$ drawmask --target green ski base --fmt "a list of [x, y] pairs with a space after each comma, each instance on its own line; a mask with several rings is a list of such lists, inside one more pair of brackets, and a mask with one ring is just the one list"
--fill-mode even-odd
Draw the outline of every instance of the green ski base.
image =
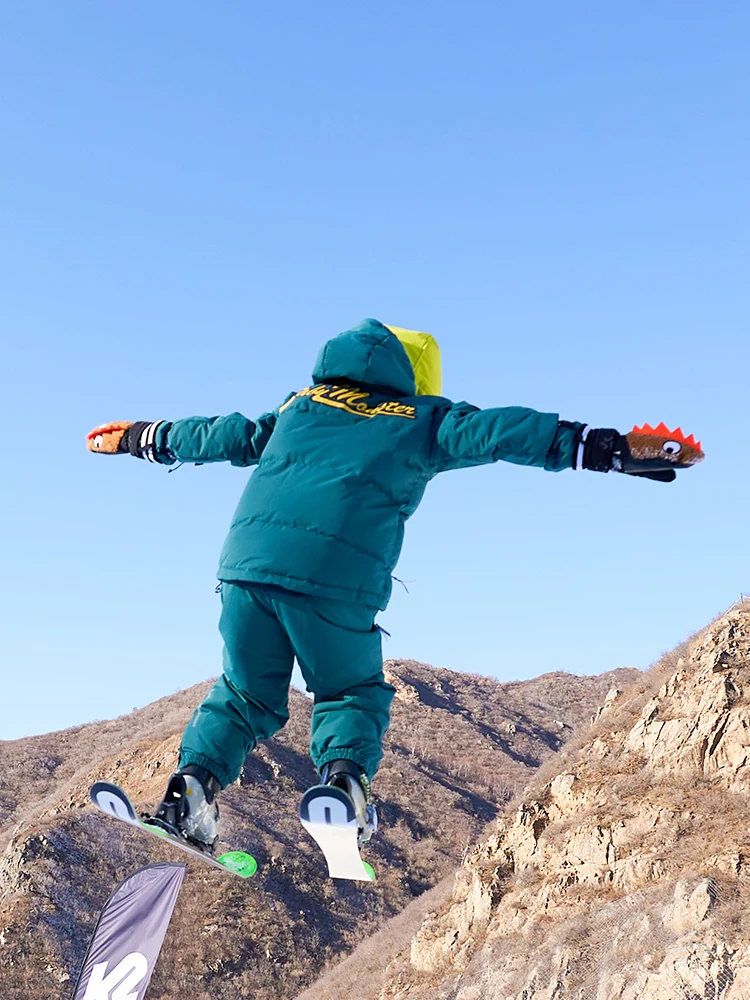
[[228, 851], [216, 857], [207, 855], [189, 845], [181, 842], [167, 831], [151, 824], [147, 821], [141, 821], [140, 826], [148, 832], [152, 833], [182, 849], [188, 849], [191, 854], [196, 854], [203, 860], [214, 862], [229, 871], [243, 878], [249, 878], [257, 872], [258, 865], [254, 857], [247, 853], [240, 851]]

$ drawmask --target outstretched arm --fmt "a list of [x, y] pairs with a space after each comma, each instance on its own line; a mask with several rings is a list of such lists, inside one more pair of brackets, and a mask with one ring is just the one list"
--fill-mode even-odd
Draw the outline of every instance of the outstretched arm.
[[195, 417], [179, 420], [170, 424], [162, 431], [157, 431], [157, 439], [161, 445], [160, 452], [183, 462], [205, 463], [227, 461], [236, 466], [252, 466], [258, 462], [275, 426], [278, 415], [277, 411], [272, 411], [253, 421], [238, 413], [212, 418]]
[[178, 461], [198, 464], [225, 461], [237, 466], [250, 466], [257, 463], [273, 431], [279, 411], [272, 411], [253, 421], [238, 413], [215, 417], [192, 417], [171, 422], [161, 421], [120, 422], [97, 427], [86, 436], [88, 450], [105, 454], [128, 454], [154, 462], [168, 465]]
[[538, 466], [550, 471], [579, 468], [600, 472], [614, 471], [664, 482], [674, 481], [677, 470], [689, 467], [703, 460], [701, 445], [691, 436], [685, 437], [680, 429], [671, 432], [663, 423], [654, 428], [645, 424], [624, 435], [612, 428], [589, 428], [586, 424], [561, 420], [556, 414], [543, 413], [523, 407], [510, 407], [481, 410], [464, 402], [451, 405], [437, 428], [434, 445], [436, 472], [490, 463], [502, 460], [525, 465]]
[[552, 472], [574, 467], [574, 459], [584, 424], [560, 421], [557, 414], [539, 412], [528, 408], [515, 406], [485, 409], [480, 409], [465, 402], [452, 404], [437, 429], [434, 445], [434, 459], [438, 472], [503, 461], [524, 465], [542, 467]]

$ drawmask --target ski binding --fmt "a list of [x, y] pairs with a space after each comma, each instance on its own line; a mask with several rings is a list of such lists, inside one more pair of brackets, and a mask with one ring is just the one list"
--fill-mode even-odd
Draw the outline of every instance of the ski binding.
[[241, 851], [230, 851], [215, 857], [193, 845], [177, 834], [173, 834], [150, 822], [148, 816], [139, 817], [128, 796], [118, 785], [98, 780], [90, 789], [90, 798], [94, 805], [102, 812], [172, 844], [196, 858], [213, 866], [243, 878], [251, 877], [257, 871], [257, 863], [251, 855]]

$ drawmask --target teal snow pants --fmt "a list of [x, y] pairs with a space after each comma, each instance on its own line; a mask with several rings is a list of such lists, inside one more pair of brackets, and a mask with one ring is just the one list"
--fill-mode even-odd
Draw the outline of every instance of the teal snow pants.
[[182, 739], [180, 765], [199, 764], [208, 769], [224, 787], [238, 777], [246, 756], [260, 739], [268, 739], [288, 722], [288, 693], [295, 656], [307, 687], [314, 695], [310, 752], [317, 769], [333, 759], [353, 759], [372, 779], [382, 758], [381, 740], [387, 728], [394, 688], [385, 682], [382, 669], [381, 636], [373, 621], [378, 610], [374, 607], [299, 594], [276, 586], [222, 583], [222, 611], [219, 628], [224, 640], [223, 673], [187, 725]]

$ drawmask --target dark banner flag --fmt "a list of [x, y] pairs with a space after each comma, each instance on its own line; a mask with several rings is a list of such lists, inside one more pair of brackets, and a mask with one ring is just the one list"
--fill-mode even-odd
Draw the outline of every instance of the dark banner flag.
[[72, 1000], [143, 1000], [165, 936], [185, 873], [186, 864], [164, 864], [148, 866], [132, 874], [119, 885], [105, 905], [94, 932]]

